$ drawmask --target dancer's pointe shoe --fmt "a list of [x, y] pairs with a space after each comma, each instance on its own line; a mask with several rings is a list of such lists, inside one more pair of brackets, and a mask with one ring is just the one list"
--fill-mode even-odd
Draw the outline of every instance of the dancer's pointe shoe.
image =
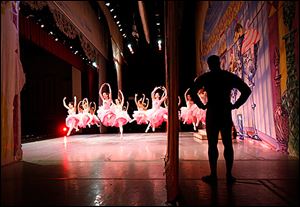
[[152, 129], [153, 133], [155, 130], [155, 128], [153, 126]]
[[75, 128], [75, 131], [78, 132], [80, 130], [77, 128]]
[[197, 132], [196, 126], [193, 127], [195, 132], [196, 130]]
[[70, 136], [71, 132], [72, 131], [68, 131], [67, 135], [65, 136]]

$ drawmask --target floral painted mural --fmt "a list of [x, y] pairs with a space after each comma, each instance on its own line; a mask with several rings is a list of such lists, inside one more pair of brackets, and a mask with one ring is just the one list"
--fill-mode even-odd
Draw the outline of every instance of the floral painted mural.
[[[299, 16], [299, 3], [286, 1], [279, 2], [267, 1], [213, 1], [210, 0], [204, 25], [204, 33], [202, 38], [203, 44], [201, 48], [202, 60], [203, 68], [207, 68], [206, 63], [207, 57], [213, 54], [218, 54], [221, 58], [221, 68], [229, 71], [239, 76], [248, 84], [252, 91], [252, 93], [246, 104], [239, 109], [233, 111], [233, 118], [235, 126], [239, 128], [242, 121], [243, 127], [240, 131], [240, 136], [245, 136], [266, 142], [271, 145], [279, 151], [299, 157], [299, 61], [299, 48], [298, 44], [299, 32], [298, 22]], [[232, 99], [233, 103], [239, 96], [239, 91], [232, 91]]]

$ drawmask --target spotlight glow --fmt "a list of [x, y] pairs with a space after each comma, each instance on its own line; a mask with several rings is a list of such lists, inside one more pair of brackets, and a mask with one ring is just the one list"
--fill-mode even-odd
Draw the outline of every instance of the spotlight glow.
[[98, 67], [96, 62], [94, 61], [92, 64], [93, 66], [97, 68]]
[[134, 54], [134, 52], [131, 44], [128, 44], [127, 46], [132, 54]]
[[159, 40], [157, 41], [158, 43], [159, 50], [162, 50], [162, 40]]

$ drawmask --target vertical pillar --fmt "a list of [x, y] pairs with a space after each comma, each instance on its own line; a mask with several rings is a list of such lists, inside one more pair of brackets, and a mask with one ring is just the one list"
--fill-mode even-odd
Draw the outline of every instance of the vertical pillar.
[[165, 45], [165, 60], [166, 82], [168, 94], [168, 116], [167, 137], [168, 135], [167, 153], [165, 159], [166, 186], [167, 188], [167, 201], [172, 203], [176, 201], [179, 193], [179, 131], [178, 108], [178, 90], [179, 68], [178, 41], [178, 35], [180, 26], [181, 2], [177, 1], [165, 1]]
[[119, 61], [119, 57], [118, 59], [114, 59], [114, 62], [117, 74], [117, 80], [118, 90], [121, 90], [122, 92], [122, 72], [121, 65]]

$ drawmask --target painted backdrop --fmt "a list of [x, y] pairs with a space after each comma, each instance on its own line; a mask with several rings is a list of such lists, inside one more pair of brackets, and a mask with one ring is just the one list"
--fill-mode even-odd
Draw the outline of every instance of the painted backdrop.
[[[233, 110], [233, 118], [235, 126], [248, 137], [259, 139], [268, 143], [279, 151], [286, 152], [299, 157], [299, 52], [298, 40], [299, 36], [299, 29], [298, 24], [299, 14], [299, 3], [297, 2], [240, 1], [210, 1], [204, 25], [204, 33], [202, 39], [203, 44], [201, 50], [203, 68], [207, 68], [206, 61], [207, 57], [213, 54], [218, 54], [221, 58], [221, 65], [222, 69], [227, 70], [239, 76], [249, 85], [252, 90], [252, 94], [245, 104], [237, 110]], [[239, 96], [239, 92], [234, 90], [231, 97], [233, 103]], [[241, 129], [241, 122], [243, 126], [243, 132]]]

